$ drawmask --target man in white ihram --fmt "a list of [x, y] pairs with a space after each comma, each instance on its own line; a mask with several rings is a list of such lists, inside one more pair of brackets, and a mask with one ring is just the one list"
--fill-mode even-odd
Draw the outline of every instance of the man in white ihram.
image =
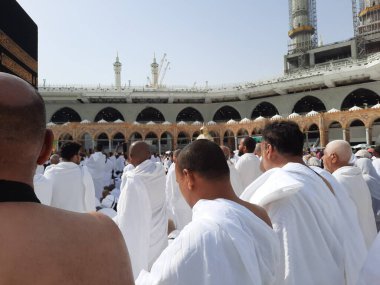
[[44, 176], [52, 183], [52, 191], [51, 206], [62, 209], [71, 211], [84, 213], [87, 212], [95, 211], [95, 194], [94, 187], [91, 176], [85, 167], [79, 167], [80, 157], [79, 153], [81, 145], [74, 142], [66, 142], [61, 148], [61, 153], [62, 161], [56, 165], [52, 165], [46, 170]]
[[247, 137], [240, 140], [239, 149], [239, 158], [235, 166], [236, 169], [239, 174], [243, 188], [244, 189], [250, 184], [258, 177], [261, 175], [260, 165], [260, 161], [258, 157], [253, 153], [255, 149], [256, 143], [254, 139], [250, 137]]
[[102, 153], [103, 147], [102, 145], [98, 144], [96, 147], [96, 152], [92, 154], [88, 160], [87, 160], [85, 165], [86, 165], [92, 177], [95, 189], [95, 194], [98, 199], [102, 198], [102, 194], [104, 187], [104, 176], [106, 164], [106, 156]]
[[180, 285], [237, 285], [268, 285], [277, 284], [277, 275], [279, 268], [280, 247], [276, 236], [271, 227], [269, 217], [262, 208], [240, 200], [234, 192], [230, 183], [229, 169], [222, 151], [219, 146], [212, 142], [204, 139], [199, 139], [184, 148], [179, 155], [176, 165], [176, 176], [181, 192], [193, 210], [193, 217], [191, 222], [183, 229], [179, 235], [164, 251], [154, 264], [150, 273], [142, 270], [135, 284], [157, 285], [161, 284]]
[[329, 171], [344, 188], [356, 206], [359, 222], [367, 247], [369, 249], [377, 234], [375, 218], [372, 208], [372, 203], [370, 191], [362, 175], [361, 170], [357, 167], [349, 164], [352, 155], [352, 151], [349, 143], [343, 140], [335, 140], [326, 145], [324, 152], [323, 160], [325, 169]]
[[162, 164], [150, 161], [150, 154], [149, 145], [144, 142], [140, 141], [132, 144], [129, 153], [129, 161], [135, 168], [123, 174], [126, 181], [122, 188], [117, 207], [117, 215], [114, 219], [118, 225], [123, 235], [130, 253], [133, 273], [136, 278], [141, 270], [149, 270], [153, 263], [167, 245], [167, 228], [168, 222], [166, 212], [165, 181], [165, 171]]
[[231, 151], [229, 147], [225, 146], [221, 146], [221, 148], [225, 156], [230, 172], [230, 181], [235, 193], [238, 197], [243, 193], [244, 189], [240, 179], [240, 177], [234, 165], [230, 160], [230, 155]]
[[181, 192], [180, 191], [179, 186], [176, 180], [175, 168], [175, 164], [177, 160], [178, 155], [180, 154], [180, 150], [176, 150], [173, 154], [173, 161], [168, 171], [166, 178], [166, 192], [167, 206], [169, 218], [172, 218], [174, 223], [177, 230], [182, 230], [187, 224], [191, 222], [192, 216], [192, 211], [190, 207], [185, 200]]
[[345, 273], [344, 262], [345, 254], [343, 246], [343, 233], [340, 229], [340, 216], [339, 207], [332, 193], [331, 186], [316, 173], [305, 165], [302, 159], [304, 140], [303, 135], [296, 123], [284, 121], [279, 121], [267, 125], [262, 132], [263, 139], [262, 146], [262, 167], [266, 172], [247, 187], [241, 196], [242, 199], [264, 207], [272, 221], [274, 229], [280, 239], [282, 267], [281, 276], [282, 284], [289, 285], [324, 285], [345, 284]]

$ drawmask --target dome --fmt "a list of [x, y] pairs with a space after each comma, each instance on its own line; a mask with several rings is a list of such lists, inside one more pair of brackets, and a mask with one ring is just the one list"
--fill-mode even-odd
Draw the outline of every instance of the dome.
[[191, 124], [197, 126], [201, 125], [203, 124], [199, 121], [195, 121]]
[[265, 118], [261, 116], [258, 117], [254, 120], [255, 122], [265, 120]]
[[216, 125], [216, 122], [212, 121], [210, 121], [206, 124], [209, 125]]
[[243, 118], [240, 122], [242, 124], [246, 123], [250, 123], [252, 121], [247, 118]]
[[155, 125], [156, 123], [152, 121], [150, 121], [145, 124], [147, 125]]
[[272, 120], [276, 120], [283, 119], [283, 117], [277, 114], [278, 115], [274, 115], [271, 119]]
[[98, 123], [108, 123], [106, 120], [102, 119], [97, 122]]
[[171, 122], [167, 121], [166, 121], [161, 124], [163, 125], [171, 125]]
[[353, 105], [353, 107], [348, 110], [350, 111], [356, 111], [361, 110], [363, 109], [355, 105], [354, 107]]
[[187, 123], [183, 121], [181, 121], [176, 124], [178, 125], [187, 125]]
[[330, 109], [327, 113], [334, 113], [339, 112], [339, 110], [335, 108]]
[[115, 123], [123, 123], [124, 121], [120, 119], [118, 119], [113, 122]]
[[319, 113], [313, 110], [311, 111], [305, 115], [307, 116], [305, 117], [309, 117], [318, 115]]
[[227, 122], [226, 124], [228, 125], [237, 124], [237, 121], [236, 121], [232, 119], [228, 121]]
[[380, 109], [380, 103], [377, 103], [377, 104], [371, 107], [373, 109]]
[[69, 122], [67, 122], [63, 124], [63, 126], [67, 126], [71, 123]]
[[52, 122], [50, 122], [45, 125], [47, 126], [55, 126], [56, 124]]
[[136, 121], [134, 121], [133, 124], [136, 125], [140, 125], [140, 123]]
[[91, 123], [89, 120], [85, 119], [80, 122], [82, 124], [86, 124]]
[[287, 117], [289, 118], [294, 118], [299, 117], [301, 116], [297, 113], [294, 112]]

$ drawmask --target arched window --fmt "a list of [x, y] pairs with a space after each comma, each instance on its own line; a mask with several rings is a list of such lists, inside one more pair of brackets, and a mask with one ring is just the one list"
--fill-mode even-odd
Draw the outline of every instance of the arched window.
[[198, 121], [202, 122], [204, 121], [203, 117], [199, 111], [191, 107], [188, 107], [184, 109], [177, 115], [176, 122], [184, 121], [187, 122]]
[[254, 119], [261, 116], [263, 117], [270, 118], [279, 113], [278, 112], [277, 108], [272, 104], [267, 102], [263, 102], [259, 104], [258, 104], [252, 112], [251, 117], [251, 119]]
[[307, 113], [311, 111], [321, 112], [325, 112], [326, 108], [323, 102], [319, 99], [313, 96], [305, 96], [296, 103], [294, 107], [292, 112], [298, 113], [299, 114], [303, 114]]
[[357, 106], [363, 108], [370, 107], [377, 104], [380, 100], [380, 96], [374, 92], [370, 90], [366, 89], [357, 89], [349, 94], [344, 100], [341, 107], [341, 110], [345, 110], [349, 109], [354, 106]]
[[102, 120], [104, 120], [108, 122], [113, 122], [119, 119], [120, 120], [124, 121], [124, 117], [123, 116], [119, 111], [114, 108], [110, 107], [107, 107], [98, 112], [98, 113], [95, 118], [95, 122]]
[[150, 107], [149, 107], [147, 108], [146, 108], [139, 113], [136, 119], [137, 122], [147, 122], [152, 121], [158, 123], [164, 122], [165, 120], [165, 118], [162, 113], [158, 110], [154, 108]]
[[63, 124], [67, 122], [81, 122], [81, 118], [79, 114], [74, 110], [70, 108], [66, 107], [64, 107], [55, 112], [51, 118], [51, 120], [50, 121], [56, 124]]
[[213, 121], [218, 122], [225, 122], [232, 119], [235, 120], [241, 120], [241, 117], [239, 113], [235, 108], [229, 106], [225, 106], [221, 108], [214, 114]]

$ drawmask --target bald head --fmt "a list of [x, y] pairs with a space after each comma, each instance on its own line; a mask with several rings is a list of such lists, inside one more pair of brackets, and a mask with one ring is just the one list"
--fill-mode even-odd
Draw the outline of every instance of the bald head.
[[129, 159], [131, 163], [132, 164], [136, 167], [137, 166], [146, 160], [150, 158], [150, 149], [148, 144], [142, 141], [139, 141], [135, 142], [131, 145], [129, 153]]
[[0, 144], [8, 144], [12, 141], [12, 144], [32, 144], [38, 141], [42, 141], [46, 127], [45, 110], [44, 103], [41, 97], [31, 85], [18, 77], [4, 73], [0, 73]]
[[[37, 163], [41, 164], [46, 161], [50, 154], [53, 138], [52, 133], [46, 129], [45, 108], [42, 98], [30, 84], [15, 76], [0, 72], [0, 175], [0, 179], [7, 179], [32, 184], [32, 180]], [[17, 153], [17, 159], [9, 154]]]
[[225, 146], [220, 146], [220, 147], [223, 152], [226, 159], [227, 161], [230, 157], [230, 155], [231, 151], [229, 147]]
[[327, 145], [324, 151], [324, 155], [323, 159], [325, 168], [332, 173], [341, 167], [350, 165], [349, 164], [349, 162], [352, 156], [352, 150], [350, 145], [347, 141], [341, 140], [336, 140], [327, 144]]

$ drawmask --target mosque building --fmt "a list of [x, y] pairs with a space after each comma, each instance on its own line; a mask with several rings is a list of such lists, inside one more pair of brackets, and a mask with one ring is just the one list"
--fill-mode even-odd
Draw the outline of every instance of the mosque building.
[[269, 122], [281, 119], [296, 121], [305, 135], [306, 147], [324, 147], [330, 140], [341, 139], [349, 141], [351, 145], [380, 143], [380, 0], [353, 0], [354, 37], [347, 40], [325, 45], [318, 43], [316, 7], [315, 0], [289, 0], [290, 6], [289, 36], [291, 40], [287, 53], [284, 57], [284, 76], [266, 81], [251, 82], [229, 86], [211, 87], [207, 85], [203, 87], [171, 88], [164, 85], [163, 80], [170, 63], [166, 61], [166, 54], [158, 64], [155, 55], [151, 67], [152, 74], [146, 86], [138, 87], [121, 84], [122, 65], [117, 55], [114, 65], [115, 79], [115, 86], [103, 87], [86, 87], [40, 86], [39, 91], [46, 102], [48, 127], [52, 129], [56, 138], [56, 147], [66, 140], [76, 140], [82, 142], [86, 149], [93, 148], [96, 143], [101, 143], [109, 150], [113, 150], [123, 142], [130, 143], [136, 140], [145, 140], [152, 144], [159, 153], [186, 145], [200, 134], [200, 128], [205, 125], [216, 142], [236, 149], [238, 139], [248, 135], [259, 136], [262, 129]]

